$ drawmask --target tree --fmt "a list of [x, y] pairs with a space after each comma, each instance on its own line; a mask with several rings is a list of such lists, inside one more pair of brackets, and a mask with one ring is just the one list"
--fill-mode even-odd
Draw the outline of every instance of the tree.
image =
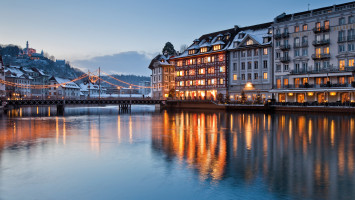
[[188, 47], [186, 44], [184, 44], [180, 46], [180, 53], [184, 52]]
[[168, 55], [173, 55], [177, 52], [176, 51], [174, 48], [173, 44], [169, 42], [167, 42], [164, 47], [162, 51], [162, 52], [164, 55], [166, 51]]

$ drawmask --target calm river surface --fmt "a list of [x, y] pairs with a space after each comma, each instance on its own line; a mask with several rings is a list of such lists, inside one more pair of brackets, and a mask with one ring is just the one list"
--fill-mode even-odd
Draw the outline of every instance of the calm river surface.
[[151, 106], [133, 107], [132, 112], [119, 114], [117, 107], [66, 108], [64, 116], [56, 116], [55, 108], [24, 108], [10, 112], [6, 115], [0, 115], [0, 199], [170, 199], [333, 199], [355, 199], [355, 116], [345, 115], [289, 114], [238, 113], [187, 111], [165, 111], [157, 112]]

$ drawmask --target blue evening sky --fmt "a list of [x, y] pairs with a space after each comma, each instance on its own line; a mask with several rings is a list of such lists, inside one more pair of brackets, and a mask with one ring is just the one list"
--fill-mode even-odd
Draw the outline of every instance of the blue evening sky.
[[245, 26], [272, 21], [275, 17], [283, 12], [289, 13], [305, 11], [310, 3], [310, 9], [348, 2], [343, 0], [250, 0], [246, 1], [234, 0], [203, 0], [199, 1], [193, 0], [179, 0], [171, 1], [149, 0], [35, 0], [0, 0], [1, 17], [0, 34], [0, 44], [15, 44], [24, 47], [27, 40], [30, 42], [30, 46], [38, 50], [43, 50], [59, 59], [66, 59], [71, 61], [80, 60], [87, 60], [91, 58], [118, 54], [126, 52], [136, 52], [149, 58], [161, 50], [165, 43], [170, 40], [178, 51], [182, 44], [189, 44], [196, 38], [203, 34], [231, 28], [235, 25]]

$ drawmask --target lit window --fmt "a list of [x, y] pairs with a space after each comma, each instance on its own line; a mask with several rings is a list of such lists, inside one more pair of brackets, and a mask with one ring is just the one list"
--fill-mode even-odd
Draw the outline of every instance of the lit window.
[[206, 69], [203, 68], [199, 69], [199, 74], [205, 74], [205, 70]]
[[325, 54], [329, 54], [329, 47], [325, 47], [323, 50], [324, 55]]
[[249, 45], [253, 45], [253, 40], [251, 39], [249, 39], [246, 44]]
[[218, 56], [218, 61], [222, 62], [223, 60], [224, 62], [224, 55], [222, 54]]
[[354, 65], [354, 59], [349, 59], [348, 64], [349, 67], [353, 67]]
[[219, 50], [221, 49], [221, 45], [214, 45], [213, 48], [214, 51]]
[[200, 51], [202, 53], [207, 52], [207, 47], [202, 47]]
[[195, 53], [195, 50], [189, 50], [188, 53], [190, 55]]
[[263, 50], [263, 55], [268, 55], [268, 50], [269, 49], [265, 48]]
[[220, 79], [220, 84], [223, 84], [224, 80], [225, 79]]
[[268, 79], [268, 73], [266, 72], [263, 73], [263, 78], [264, 80]]
[[339, 68], [340, 70], [344, 70], [345, 64], [345, 60], [339, 60]]
[[233, 74], [233, 80], [237, 80], [237, 74]]
[[303, 31], [304, 31], [308, 30], [308, 26], [309, 25], [305, 24], [303, 26]]
[[220, 72], [223, 73], [225, 72], [225, 66], [221, 66], [220, 68]]
[[295, 26], [295, 32], [299, 32], [299, 26]]

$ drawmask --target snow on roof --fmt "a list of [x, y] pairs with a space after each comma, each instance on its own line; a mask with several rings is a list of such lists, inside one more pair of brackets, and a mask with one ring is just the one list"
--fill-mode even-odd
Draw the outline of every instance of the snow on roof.
[[[262, 28], [264, 29], [259, 29], [255, 30], [249, 29], [242, 31], [239, 32], [234, 38], [233, 43], [237, 42], [241, 42], [245, 40], [245, 38], [249, 37], [253, 39], [260, 44], [270, 44], [270, 42], [266, 43], [263, 43], [263, 38], [266, 37], [271, 36], [271, 34], [268, 34], [268, 28]], [[233, 45], [229, 45], [231, 46], [227, 49], [232, 49], [237, 48]], [[243, 35], [244, 33], [244, 36], [242, 37], [239, 36]]]
[[81, 91], [97, 90], [99, 90], [99, 86], [91, 83], [84, 84], [86, 83], [82, 83], [78, 86], [81, 88]]
[[76, 83], [72, 82], [70, 82], [71, 80], [63, 78], [55, 77], [51, 77], [54, 78], [57, 83], [59, 84], [63, 84], [62, 87], [65, 88], [80, 89], [80, 88]]

